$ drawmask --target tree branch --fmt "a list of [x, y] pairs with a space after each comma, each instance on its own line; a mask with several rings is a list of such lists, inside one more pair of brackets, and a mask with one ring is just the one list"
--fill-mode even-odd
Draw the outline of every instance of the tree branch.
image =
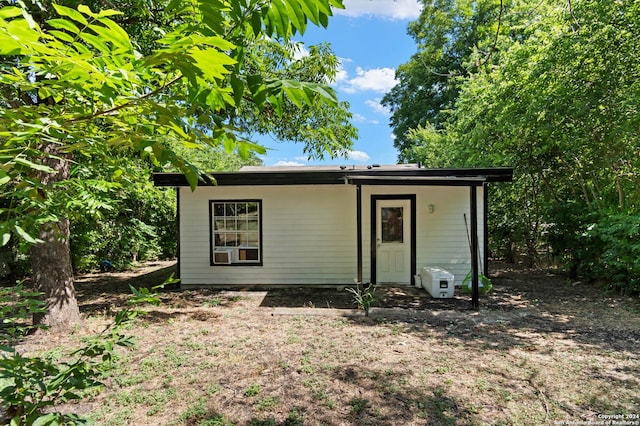
[[498, 25], [494, 39], [492, 47], [489, 52], [485, 57], [484, 60], [477, 65], [477, 68], [479, 68], [486, 64], [491, 57], [494, 52], [495, 52], [501, 26], [503, 10], [504, 10], [503, 0], [500, 0], [500, 8], [498, 20]]
[[72, 122], [88, 121], [97, 117], [107, 115], [120, 110], [126, 108], [150, 97], [154, 96], [174, 84], [178, 81], [183, 78], [183, 74], [179, 74], [168, 82], [154, 90], [136, 99], [129, 101], [117, 106], [104, 110], [92, 113], [93, 114], [80, 117], [69, 120]]
[[581, 26], [576, 17], [574, 13], [573, 6], [571, 0], [568, 0], [568, 4], [570, 13], [576, 24], [578, 28], [581, 28]]

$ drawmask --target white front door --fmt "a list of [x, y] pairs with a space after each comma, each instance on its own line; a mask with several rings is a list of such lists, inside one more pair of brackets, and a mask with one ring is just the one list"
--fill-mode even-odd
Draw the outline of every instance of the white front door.
[[411, 200], [377, 200], [376, 205], [376, 283], [386, 283], [411, 284], [411, 246], [410, 242], [411, 234]]

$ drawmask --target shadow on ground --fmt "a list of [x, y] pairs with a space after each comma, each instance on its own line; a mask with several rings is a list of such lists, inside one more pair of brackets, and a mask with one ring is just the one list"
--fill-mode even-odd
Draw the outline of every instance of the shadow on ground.
[[[637, 350], [640, 346], [640, 322], [635, 315], [627, 315], [640, 310], [638, 299], [607, 293], [605, 287], [568, 281], [564, 276], [543, 270], [528, 270], [516, 265], [497, 264], [493, 271], [494, 292], [482, 297], [479, 311], [472, 309], [470, 296], [456, 293], [456, 297], [448, 299], [431, 298], [423, 289], [408, 286], [400, 287], [380, 286], [371, 317], [350, 316], [351, 321], [374, 325], [387, 322], [395, 323], [407, 332], [417, 335], [433, 333], [434, 329], [448, 339], [458, 340], [468, 347], [502, 349], [514, 347], [541, 348], [537, 341], [542, 335], [552, 333], [582, 344], [592, 345], [613, 350]], [[196, 309], [218, 306], [229, 306], [243, 299], [249, 304], [268, 309], [287, 308], [294, 310], [298, 308], [312, 308], [316, 315], [324, 308], [352, 311], [357, 308], [352, 294], [343, 288], [293, 288], [230, 290], [215, 289], [181, 290], [173, 285], [160, 290], [164, 310], [149, 316], [159, 322], [180, 315], [193, 316], [204, 320], [211, 317]], [[150, 288], [162, 283], [176, 271], [175, 262], [156, 262], [132, 272], [91, 274], [79, 277], [75, 283], [82, 312], [89, 314], [98, 311], [111, 312], [113, 308], [124, 306], [131, 292], [129, 286]]]
[[[357, 308], [353, 294], [341, 287], [337, 288], [309, 288], [299, 287], [297, 288], [281, 288], [268, 290], [260, 305], [261, 307], [278, 308], [316, 308], [353, 309]], [[420, 310], [433, 309], [455, 309], [466, 310], [471, 308], [471, 300], [464, 296], [447, 299], [432, 299], [425, 290], [407, 286], [398, 287], [388, 286], [379, 286], [376, 291], [377, 296], [374, 306], [385, 308], [412, 309]]]
[[[108, 310], [112, 307], [126, 305], [128, 297], [132, 294], [130, 286], [137, 288], [151, 288], [160, 285], [176, 273], [176, 263], [171, 261], [155, 262], [148, 263], [141, 267], [131, 271], [85, 274], [76, 278], [75, 283], [76, 295], [82, 312], [89, 313], [96, 311]], [[169, 284], [161, 292], [175, 291], [178, 287], [174, 284]]]

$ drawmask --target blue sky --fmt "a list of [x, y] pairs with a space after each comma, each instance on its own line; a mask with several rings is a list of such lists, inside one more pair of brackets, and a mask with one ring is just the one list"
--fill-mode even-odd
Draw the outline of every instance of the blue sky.
[[397, 152], [393, 147], [392, 130], [389, 125], [390, 114], [379, 104], [382, 98], [395, 84], [395, 71], [398, 66], [408, 61], [416, 49], [414, 41], [406, 33], [407, 24], [418, 17], [421, 8], [415, 0], [344, 0], [346, 10], [336, 10], [331, 18], [328, 29], [309, 27], [302, 40], [307, 46], [327, 41], [341, 63], [337, 81], [332, 85], [337, 92], [340, 101], [350, 102], [353, 118], [352, 122], [359, 130], [359, 137], [348, 157], [321, 161], [315, 160], [310, 161], [304, 156], [302, 144], [280, 142], [268, 137], [259, 139], [260, 143], [270, 149], [263, 158], [264, 166], [290, 165], [363, 164], [394, 164], [397, 160]]

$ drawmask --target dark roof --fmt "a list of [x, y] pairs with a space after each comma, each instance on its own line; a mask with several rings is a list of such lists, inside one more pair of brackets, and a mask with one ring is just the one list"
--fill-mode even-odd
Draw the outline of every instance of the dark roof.
[[[392, 185], [430, 185], [453, 186], [476, 186], [486, 182], [512, 182], [513, 168], [463, 168], [431, 169], [422, 167], [417, 164], [399, 164], [401, 165], [380, 166], [376, 165], [368, 166], [272, 167], [245, 167], [236, 172], [213, 172], [208, 174], [212, 179], [205, 176], [200, 180], [199, 185], [209, 186], [214, 185], [222, 186], [265, 185], [312, 185], [335, 184]], [[153, 173], [153, 179], [155, 186], [189, 186], [185, 176], [179, 173]]]

